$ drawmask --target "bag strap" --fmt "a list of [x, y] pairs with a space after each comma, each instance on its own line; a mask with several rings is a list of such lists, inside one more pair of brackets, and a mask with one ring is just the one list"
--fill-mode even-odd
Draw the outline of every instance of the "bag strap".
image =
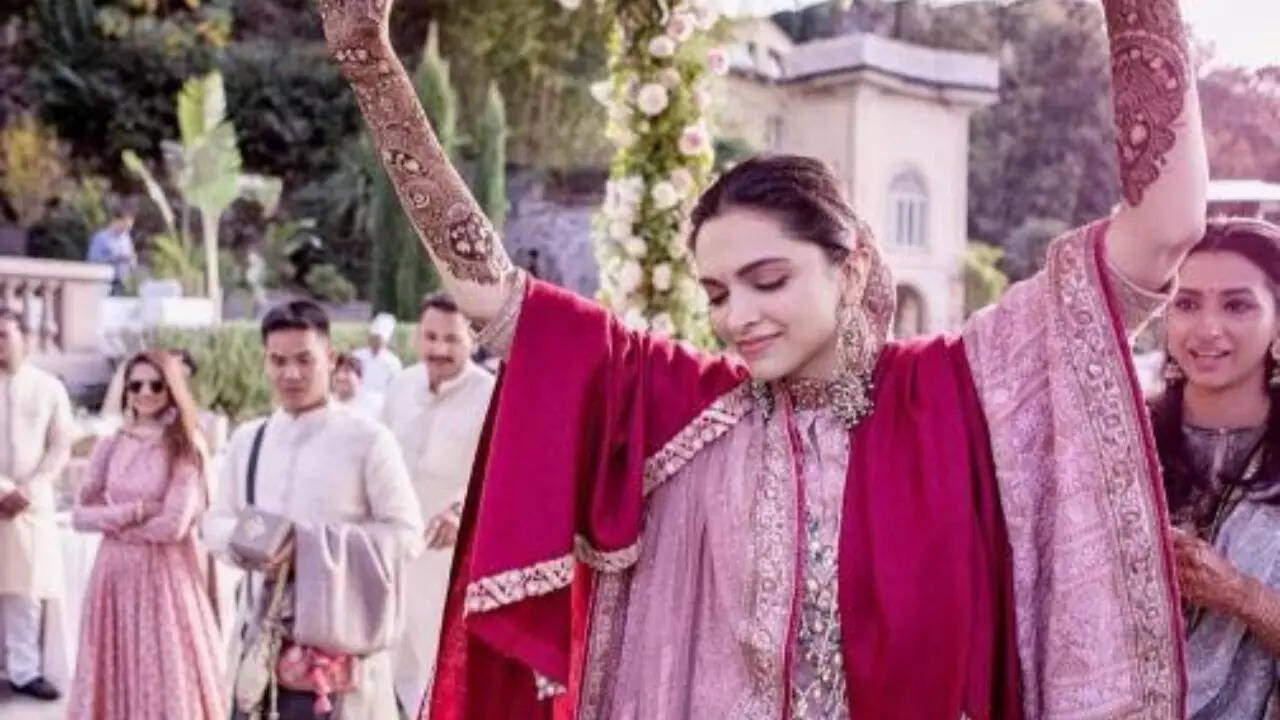
[[[251, 447], [247, 465], [245, 493], [246, 505], [251, 507], [255, 504], [256, 496], [256, 481], [258, 461], [265, 432], [269, 419], [263, 421], [255, 432]], [[254, 595], [252, 581], [250, 572], [246, 570], [241, 588], [251, 606], [257, 601]]]
[[257, 469], [260, 452], [268, 421], [264, 420], [255, 433], [251, 447], [246, 476], [246, 503], [250, 506], [255, 505], [256, 495], [256, 483]]

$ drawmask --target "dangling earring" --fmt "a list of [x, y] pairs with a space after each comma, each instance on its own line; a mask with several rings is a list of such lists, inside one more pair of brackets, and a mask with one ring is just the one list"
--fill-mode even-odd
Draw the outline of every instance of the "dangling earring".
[[874, 359], [870, 325], [865, 312], [861, 307], [853, 304], [841, 304], [836, 349], [837, 368], [831, 386], [832, 411], [848, 429], [852, 429], [873, 410], [871, 372]]
[[1167, 353], [1166, 358], [1162, 372], [1162, 379], [1166, 385], [1171, 385], [1183, 383], [1187, 379], [1185, 374], [1172, 355]]
[[161, 414], [160, 419], [161, 424], [167, 426], [172, 424], [178, 419], [178, 412], [175, 406], [170, 406]]
[[1272, 343], [1270, 350], [1270, 354], [1273, 361], [1272, 371], [1269, 380], [1269, 385], [1272, 390], [1280, 390], [1280, 338]]

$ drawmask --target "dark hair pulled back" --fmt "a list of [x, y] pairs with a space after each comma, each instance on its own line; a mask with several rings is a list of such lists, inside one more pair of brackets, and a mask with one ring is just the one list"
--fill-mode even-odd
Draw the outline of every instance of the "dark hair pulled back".
[[722, 175], [702, 194], [691, 213], [690, 247], [695, 247], [700, 230], [706, 222], [733, 209], [746, 209], [762, 213], [776, 220], [796, 239], [818, 245], [836, 263], [843, 261], [855, 247], [860, 226], [858, 219], [841, 191], [839, 180], [826, 164], [814, 158], [794, 155], [759, 155], [744, 161]]

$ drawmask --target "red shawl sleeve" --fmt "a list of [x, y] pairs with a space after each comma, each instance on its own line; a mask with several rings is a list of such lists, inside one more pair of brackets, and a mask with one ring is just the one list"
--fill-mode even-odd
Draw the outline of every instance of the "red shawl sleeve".
[[666, 339], [628, 329], [602, 307], [547, 284], [532, 280], [524, 295], [512, 346], [490, 408], [466, 504], [451, 582], [430, 710], [432, 719], [546, 717], [552, 705], [537, 698], [573, 684], [569, 669], [581, 625], [573, 609], [581, 610], [592, 573], [580, 560], [596, 566], [633, 562], [643, 512], [643, 463], [712, 402], [745, 379], [741, 367]]

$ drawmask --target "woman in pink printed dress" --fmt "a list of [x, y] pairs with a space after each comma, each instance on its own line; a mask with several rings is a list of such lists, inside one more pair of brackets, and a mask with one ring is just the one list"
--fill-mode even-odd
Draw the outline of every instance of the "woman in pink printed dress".
[[126, 367], [125, 428], [96, 446], [88, 479], [72, 518], [77, 530], [103, 532], [85, 603], [74, 687], [70, 697], [69, 720], [221, 720], [229, 715], [223, 699], [218, 633], [196, 544], [195, 523], [208, 502], [203, 445], [198, 434], [196, 410], [176, 360], [166, 353], [147, 352], [132, 357]]

